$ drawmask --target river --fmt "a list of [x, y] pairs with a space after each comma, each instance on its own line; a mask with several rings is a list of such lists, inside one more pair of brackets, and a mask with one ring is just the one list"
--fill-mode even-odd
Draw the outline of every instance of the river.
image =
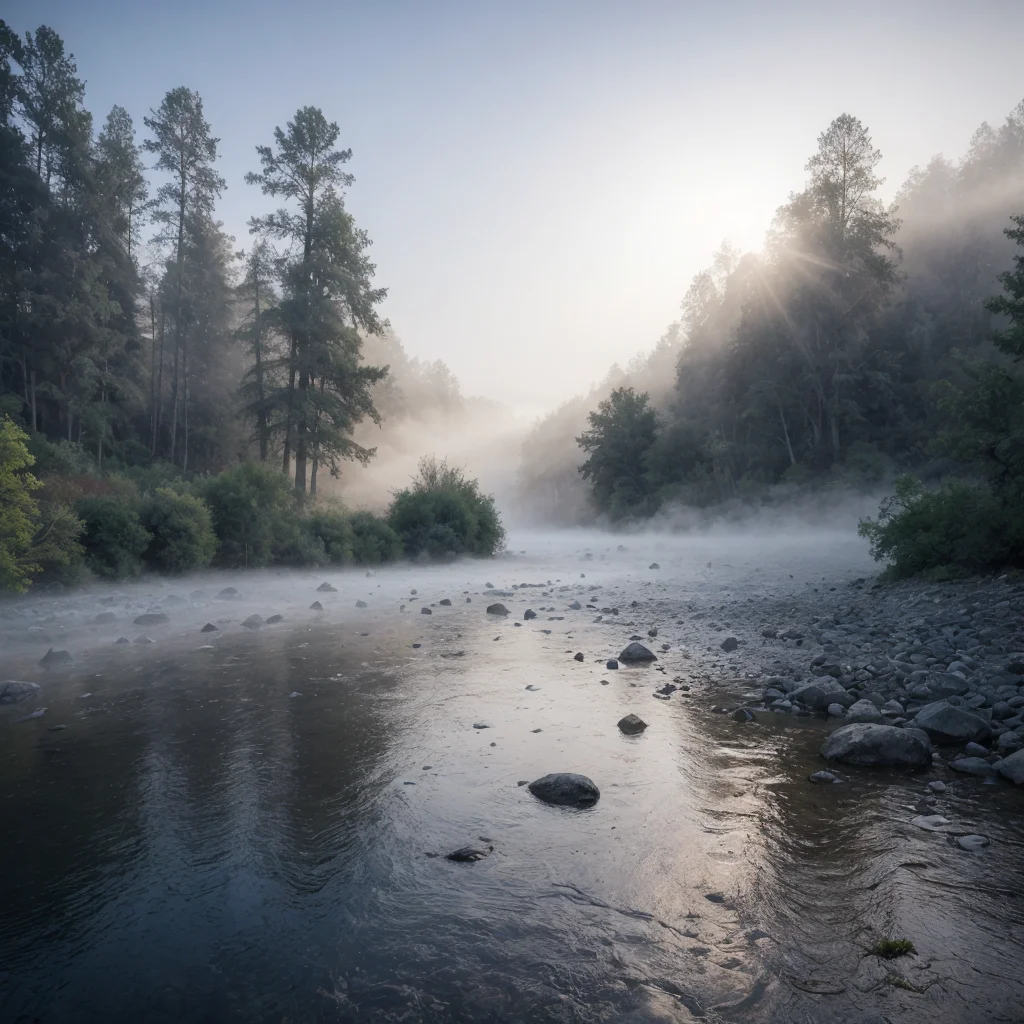
[[[7, 1022], [359, 1022], [596, 1021], [1005, 1022], [1024, 1020], [1024, 798], [1011, 787], [968, 779], [951, 787], [942, 811], [993, 841], [978, 855], [910, 824], [928, 780], [949, 775], [851, 772], [842, 786], [811, 786], [826, 721], [781, 715], [745, 727], [716, 710], [758, 690], [756, 628], [765, 614], [827, 605], [851, 580], [874, 572], [863, 545], [849, 531], [810, 530], [622, 539], [587, 532], [513, 536], [508, 554], [494, 561], [376, 569], [226, 573], [35, 596], [0, 605], [0, 678], [39, 682], [38, 697], [0, 710], [0, 1017]], [[594, 808], [569, 810], [540, 803], [522, 783], [561, 770], [589, 775], [602, 791]], [[636, 634], [659, 653], [655, 665], [611, 671], [604, 666]], [[888, 962], [867, 953], [879, 936], [912, 938], [916, 956]], [[642, 736], [623, 736], [615, 723], [630, 711], [649, 723]], [[469, 844], [489, 854], [477, 863], [451, 863], [444, 855]], [[70, 651], [72, 663], [47, 670], [38, 662], [49, 646]], [[745, 642], [734, 662], [723, 656], [717, 642], [731, 630]], [[689, 688], [660, 701], [652, 691], [675, 677]], [[255, 630], [240, 625], [251, 613], [284, 620]], [[162, 610], [169, 622], [140, 628], [134, 617]], [[493, 600], [508, 606], [508, 618], [485, 614]], [[237, 600], [215, 597], [233, 585]]]

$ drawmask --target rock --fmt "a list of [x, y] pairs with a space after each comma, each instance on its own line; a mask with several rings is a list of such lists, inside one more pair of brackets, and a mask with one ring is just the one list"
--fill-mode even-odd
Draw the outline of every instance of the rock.
[[153, 644], [155, 641], [151, 638], [145, 634], [141, 634], [134, 639], [133, 643], [137, 645], [142, 645]]
[[65, 650], [55, 650], [51, 647], [47, 652], [40, 660], [40, 664], [48, 667], [52, 667], [71, 663], [73, 660], [69, 652]]
[[827, 714], [831, 717], [841, 718], [845, 716], [846, 710], [841, 703], [830, 703], [827, 708]]
[[649, 566], [650, 571], [651, 570], [658, 570], [660, 569], [660, 565], [656, 562], [652, 562]]
[[120, 637], [115, 641], [115, 645], [125, 645], [131, 642], [125, 637]]
[[8, 680], [0, 683], [0, 706], [11, 705], [15, 704], [39, 693], [41, 686], [32, 682], [12, 680]]
[[496, 603], [488, 606], [486, 609], [486, 614], [497, 616], [506, 616], [509, 614], [509, 610], [501, 603]]
[[643, 645], [637, 642], [631, 642], [620, 654], [618, 660], [627, 664], [632, 663], [650, 662], [658, 660], [655, 654]]
[[991, 727], [984, 719], [973, 713], [964, 709], [952, 706], [948, 701], [941, 701], [928, 705], [917, 712], [914, 721], [916, 726], [922, 729], [937, 743], [983, 742], [991, 737]]
[[658, 637], [658, 630], [656, 627], [652, 627], [652, 628], [648, 630], [647, 636], [652, 639]]
[[926, 831], [940, 832], [945, 831], [945, 827], [949, 825], [950, 820], [941, 815], [920, 815], [911, 819], [911, 824]]
[[425, 607], [421, 607], [421, 615], [432, 615], [432, 609]]
[[723, 640], [720, 645], [721, 649], [727, 653], [735, 651], [739, 645], [739, 640], [731, 635]]
[[326, 593], [333, 592], [337, 592], [337, 589], [329, 583], [325, 581], [317, 588], [317, 592]]
[[1021, 750], [999, 761], [995, 766], [996, 772], [1004, 778], [1018, 785], [1024, 784], [1024, 750]]
[[482, 730], [490, 728], [490, 726], [484, 723], [474, 723], [473, 728], [478, 730]]
[[579, 601], [574, 600], [567, 606], [571, 610], [581, 610], [582, 606]]
[[236, 588], [232, 587], [225, 588], [216, 595], [216, 598], [222, 600], [230, 600], [235, 599], [240, 595]]
[[265, 621], [266, 624], [276, 624], [284, 621], [284, 616], [279, 614], [275, 614], [268, 617]]
[[854, 703], [854, 698], [846, 691], [844, 687], [833, 679], [823, 677], [812, 682], [804, 684], [792, 690], [789, 694], [790, 700], [804, 704], [818, 711], [826, 711], [829, 705], [833, 703], [838, 703], [848, 708]]
[[958, 837], [956, 841], [958, 846], [970, 852], [976, 852], [990, 845], [989, 839], [983, 836], [973, 834]]
[[290, 699], [298, 698], [302, 696], [302, 693], [298, 691], [292, 691], [289, 695]]
[[202, 633], [206, 633], [215, 632], [219, 631], [219, 627], [209, 622], [207, 622], [200, 631]]
[[582, 663], [584, 660], [584, 654], [581, 652], [577, 652], [574, 656], [574, 660]]
[[808, 780], [814, 783], [839, 783], [838, 777], [830, 772], [821, 770], [815, 772], [808, 776]]
[[531, 609], [527, 609], [524, 614], [523, 618], [527, 621], [532, 620], [537, 618], [536, 612]]
[[987, 776], [993, 773], [993, 767], [985, 759], [978, 757], [967, 757], [954, 760], [949, 763], [950, 769], [959, 773], [983, 777]]
[[822, 756], [829, 760], [864, 766], [904, 767], [908, 768], [926, 766], [931, 763], [931, 746], [908, 730], [900, 729], [894, 726], [869, 723], [854, 723], [837, 728], [827, 738], [821, 749]]
[[945, 783], [939, 780], [934, 780], [928, 783], [928, 787], [932, 792], [939, 793], [945, 792], [946, 788], [947, 788]]
[[368, 608], [368, 604], [360, 599], [355, 602], [357, 608], [364, 609]]
[[776, 639], [778, 635], [778, 631], [775, 628], [767, 627], [761, 630], [761, 637], [768, 639]]
[[489, 582], [485, 582], [485, 588], [488, 589], [495, 589], [493, 584]]
[[241, 624], [244, 628], [253, 629], [259, 629], [264, 623], [262, 617], [257, 614], [253, 614], [246, 618]]
[[133, 620], [133, 624], [141, 626], [150, 626], [162, 624], [166, 624], [169, 620], [167, 615], [163, 613], [146, 613], [137, 617]]
[[881, 705], [881, 710], [883, 714], [902, 715], [905, 709], [901, 703], [896, 700], [890, 700]]
[[929, 691], [937, 697], [960, 696], [968, 693], [970, 688], [965, 679], [958, 675], [942, 673], [932, 673], [926, 685]]
[[613, 670], [617, 670], [619, 667], [618, 661], [615, 659], [609, 659], [606, 663], [606, 669]]
[[747, 708], [739, 708], [734, 710], [730, 716], [733, 721], [744, 723], [753, 721], [755, 717], [753, 712]]
[[600, 791], [593, 781], [582, 775], [571, 773], [554, 773], [530, 783], [528, 787], [531, 793], [543, 802], [564, 806], [576, 806], [581, 807], [594, 805], [600, 797]]
[[990, 752], [988, 748], [973, 742], [968, 742], [965, 747], [965, 754], [971, 757], [987, 757]]
[[466, 846], [447, 854], [446, 859], [452, 861], [464, 863], [470, 863], [478, 861], [486, 857], [494, 849], [490, 846], [487, 850]]
[[846, 717], [849, 722], [859, 722], [880, 723], [883, 719], [882, 713], [875, 704], [866, 699], [862, 699], [855, 702], [846, 713]]
[[319, 612], [323, 612], [323, 607], [320, 601], [316, 600], [311, 604], [310, 609]]
[[636, 735], [641, 733], [647, 728], [647, 724], [635, 714], [631, 713], [620, 719], [617, 724], [620, 731], [627, 735]]
[[449, 599], [445, 598], [440, 600], [439, 603], [440, 606], [451, 607], [453, 602]]
[[102, 612], [96, 615], [93, 620], [94, 624], [99, 625], [112, 623], [116, 621], [116, 615], [112, 612]]
[[38, 708], [33, 711], [16, 719], [15, 722], [24, 722], [39, 718], [45, 714], [47, 710], [46, 708]]

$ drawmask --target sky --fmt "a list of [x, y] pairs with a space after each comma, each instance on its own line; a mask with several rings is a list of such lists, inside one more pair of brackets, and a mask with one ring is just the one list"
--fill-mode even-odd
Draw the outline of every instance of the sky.
[[448, 363], [465, 392], [504, 401], [525, 418], [537, 417], [603, 378], [610, 366], [651, 348], [675, 318], [689, 282], [726, 237], [742, 249], [757, 249], [777, 207], [804, 183], [804, 165], [831, 119], [846, 111], [864, 121], [883, 154], [886, 199], [892, 197], [911, 167], [941, 152], [957, 158], [982, 120], [998, 124], [1024, 96], [1019, 54], [1024, 32], [1024, 4], [1016, 0], [864, 0], [860, 3], [650, 0], [460, 0], [288, 0], [181, 0], [173, 5], [121, 0], [5, 0], [3, 18], [20, 33], [46, 23], [62, 35], [86, 82], [86, 103], [99, 124], [114, 102], [127, 107], [143, 137], [142, 119], [169, 89], [183, 84], [199, 92], [220, 147], [219, 171], [229, 183], [217, 213], [240, 247], [248, 245], [247, 219], [273, 205], [242, 178], [258, 166], [255, 151], [304, 104], [316, 105], [341, 126], [341, 145], [353, 150], [347, 206], [372, 239], [378, 284], [389, 289], [383, 310], [411, 356]]

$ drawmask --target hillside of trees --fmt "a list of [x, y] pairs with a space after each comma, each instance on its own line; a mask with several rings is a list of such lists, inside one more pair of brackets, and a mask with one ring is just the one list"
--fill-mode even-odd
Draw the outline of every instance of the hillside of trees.
[[[45, 26], [20, 36], [0, 21], [0, 424], [3, 428], [3, 508], [11, 531], [0, 530], [0, 585], [72, 575], [85, 564], [102, 575], [132, 575], [143, 567], [193, 569], [217, 557], [223, 564], [365, 560], [420, 554], [421, 542], [390, 534], [384, 520], [316, 521], [310, 498], [347, 463], [367, 465], [382, 424], [451, 411], [463, 402], [448, 367], [411, 360], [378, 311], [387, 291], [375, 284], [368, 238], [344, 205], [351, 151], [339, 147], [340, 129], [315, 106], [302, 107], [285, 126], [267, 130], [269, 144], [257, 147], [245, 184], [254, 199], [249, 238], [238, 248], [215, 215], [227, 183], [218, 171], [218, 141], [197, 92], [178, 86], [155, 100], [139, 131], [124, 107], [115, 106], [98, 127], [84, 104], [85, 87], [60, 35]], [[445, 521], [418, 523], [416, 536], [434, 553], [485, 553], [475, 536], [485, 526], [488, 543], [501, 543], [493, 506], [460, 472], [426, 461], [406, 492], [419, 496]], [[262, 541], [230, 538], [232, 509], [250, 500], [268, 504]], [[158, 550], [176, 529], [189, 553], [170, 566]], [[352, 529], [384, 537], [382, 544], [352, 542]], [[425, 498], [424, 478], [443, 491], [447, 503]], [[281, 495], [292, 490], [297, 507], [285, 513]]]
[[[523, 446], [522, 489], [528, 494], [560, 488], [562, 515], [581, 516], [581, 484], [590, 515], [617, 521], [645, 518], [672, 505], [707, 507], [730, 502], [761, 502], [799, 487], [874, 487], [912, 470], [931, 483], [948, 476], [991, 480], [991, 474], [962, 443], [970, 403], [992, 405], [989, 442], [1004, 455], [1011, 425], [1015, 350], [996, 341], [1014, 310], [997, 296], [1009, 281], [1019, 235], [1010, 219], [1024, 211], [1024, 109], [1021, 102], [998, 128], [982, 124], [959, 163], [937, 156], [925, 168], [915, 168], [890, 206], [879, 200], [878, 152], [863, 124], [846, 114], [825, 129], [807, 164], [808, 180], [778, 211], [762, 252], [740, 255], [726, 244], [688, 287], [680, 315], [651, 355], [611, 374], [599, 390], [564, 406], [538, 425]], [[992, 395], [992, 374], [997, 374], [1006, 394]]]

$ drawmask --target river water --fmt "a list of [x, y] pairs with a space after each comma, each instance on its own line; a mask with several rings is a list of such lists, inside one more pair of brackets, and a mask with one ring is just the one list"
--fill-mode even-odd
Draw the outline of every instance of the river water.
[[[715, 710], [759, 690], [746, 661], [723, 661], [708, 620], [746, 637], [759, 602], [805, 609], [872, 568], [860, 543], [844, 531], [792, 533], [620, 541], [594, 534], [531, 535], [511, 540], [512, 553], [495, 561], [378, 570], [227, 574], [34, 597], [2, 607], [0, 677], [38, 681], [39, 697], [0, 711], [0, 1014], [4, 1022], [670, 1021], [937, 1022], [1024, 1020], [1024, 799], [1010, 787], [960, 779], [946, 794], [941, 813], [993, 841], [978, 855], [910, 824], [928, 780], [941, 774], [851, 773], [840, 787], [810, 785], [826, 723], [786, 716], [745, 727]], [[540, 804], [521, 783], [555, 771], [583, 772], [602, 789], [596, 807], [574, 811]], [[660, 652], [655, 666], [609, 671], [604, 665], [635, 633]], [[876, 938], [911, 937], [918, 955], [888, 962], [866, 953]], [[641, 737], [622, 736], [615, 722], [632, 710], [650, 725]], [[47, 671], [37, 663], [49, 645], [71, 652], [72, 664]], [[451, 863], [444, 854], [470, 844], [490, 853], [477, 863]], [[692, 688], [663, 702], [652, 691], [676, 676]], [[151, 609], [166, 611], [168, 624], [138, 628], [131, 620]], [[285, 621], [253, 631], [240, 624], [252, 612]], [[506, 619], [484, 613], [494, 599], [512, 610]], [[230, 584], [240, 599], [215, 599]], [[114, 644], [144, 634], [154, 642]], [[90, 624], [104, 610], [115, 623]]]

